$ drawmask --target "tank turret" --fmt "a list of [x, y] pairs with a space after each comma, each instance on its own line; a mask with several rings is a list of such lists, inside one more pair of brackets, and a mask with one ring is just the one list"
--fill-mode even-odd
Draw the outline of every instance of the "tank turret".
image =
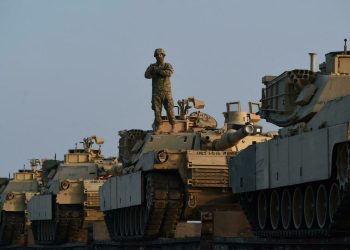
[[[204, 101], [197, 99], [193, 97], [189, 97], [185, 99], [178, 100], [178, 105], [174, 107], [178, 109], [178, 114], [176, 117], [175, 132], [179, 133], [180, 132], [193, 131], [205, 128], [209, 129], [210, 128], [215, 129], [217, 126], [217, 121], [213, 117], [208, 114], [200, 112], [199, 110], [205, 107]], [[158, 134], [169, 133], [171, 130], [171, 126], [168, 121], [166, 117], [162, 117], [163, 120], [159, 126]], [[192, 107], [198, 110], [189, 114], [189, 111]]]
[[[103, 222], [103, 215], [99, 208], [99, 199], [98, 192], [99, 188], [105, 181], [107, 177], [118, 172], [118, 164], [115, 157], [105, 158], [102, 153], [101, 146], [104, 142], [103, 138], [92, 136], [82, 139], [83, 148], [78, 148], [76, 143], [75, 149], [69, 149], [65, 155], [63, 161], [53, 160], [47, 160], [43, 161], [43, 175], [44, 185], [41, 189], [40, 193], [32, 198], [28, 204], [28, 216], [32, 222], [32, 229], [35, 240], [37, 244], [45, 244], [62, 243], [70, 241], [87, 241], [87, 228], [97, 222]], [[98, 145], [98, 148], [93, 147], [94, 143]]]
[[265, 86], [262, 91], [262, 103], [260, 113], [261, 117], [274, 124], [281, 127], [285, 127], [297, 124], [302, 122], [307, 123], [329, 102], [338, 98], [348, 96], [350, 92], [348, 81], [350, 70], [350, 54], [347, 50], [345, 41], [344, 51], [332, 52], [326, 54], [326, 60], [320, 66], [320, 72], [315, 72], [314, 66], [316, 53], [310, 53], [311, 57], [310, 64], [311, 66], [310, 70], [304, 69], [297, 69], [285, 72], [278, 76], [263, 76], [262, 81]]
[[230, 159], [230, 175], [233, 192], [240, 195], [240, 201], [257, 235], [268, 237], [316, 237], [349, 235], [350, 229], [349, 217], [350, 185], [349, 173], [350, 167], [349, 151], [350, 139], [349, 135], [350, 127], [350, 57], [345, 40], [344, 50], [326, 54], [326, 61], [320, 64], [320, 71], [316, 71], [316, 61], [315, 54], [311, 52], [310, 70], [300, 69], [285, 72], [278, 76], [263, 76], [262, 106], [259, 114], [268, 121], [282, 127], [272, 140], [251, 145]]
[[[236, 147], [246, 136], [254, 136], [250, 138], [255, 138], [254, 135], [262, 135], [262, 127], [258, 125], [261, 116], [257, 115], [260, 105], [257, 103], [249, 102], [249, 113], [242, 111], [240, 102], [230, 102], [226, 104], [226, 112], [222, 112], [225, 118], [224, 127], [225, 132], [220, 139], [216, 139], [213, 143], [213, 150], [226, 150], [230, 148]], [[238, 151], [242, 149], [242, 146], [236, 149]], [[249, 143], [253, 143], [253, 140], [249, 142], [249, 137], [248, 138]]]
[[[261, 134], [261, 127], [257, 125], [259, 119], [257, 115], [240, 111], [240, 102], [227, 103], [225, 115], [225, 124], [223, 128], [217, 128], [217, 121], [210, 115], [198, 110], [190, 113], [191, 105], [196, 109], [204, 109], [204, 102], [192, 97], [178, 101], [178, 113], [175, 125], [175, 133], [171, 132], [171, 125], [165, 116], [157, 131], [125, 130], [120, 132], [119, 155], [123, 165], [123, 174], [109, 179], [100, 189], [100, 202], [111, 237], [116, 240], [131, 240], [138, 238], [173, 235], [179, 220], [185, 221], [190, 219], [199, 220], [201, 211], [211, 208], [215, 205], [215, 209], [236, 209], [232, 201], [232, 194], [228, 191], [229, 185], [227, 159], [252, 143], [264, 141], [271, 138]], [[142, 222], [130, 220], [120, 220], [116, 218], [131, 218], [135, 216], [144, 218]]]

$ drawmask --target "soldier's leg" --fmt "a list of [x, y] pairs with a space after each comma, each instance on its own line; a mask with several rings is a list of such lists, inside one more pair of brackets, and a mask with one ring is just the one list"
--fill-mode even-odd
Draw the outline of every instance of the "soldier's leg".
[[160, 96], [153, 95], [152, 98], [152, 108], [154, 111], [155, 117], [154, 124], [157, 128], [158, 127], [162, 120], [161, 118], [162, 102]]
[[163, 104], [166, 110], [168, 119], [170, 124], [174, 125], [175, 123], [175, 122], [174, 107], [173, 99], [171, 93], [165, 93], [164, 100], [163, 99]]

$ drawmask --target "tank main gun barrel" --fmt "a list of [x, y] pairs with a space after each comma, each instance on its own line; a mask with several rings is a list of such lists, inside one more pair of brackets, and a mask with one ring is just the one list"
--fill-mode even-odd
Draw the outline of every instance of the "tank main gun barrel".
[[254, 133], [255, 129], [253, 125], [249, 124], [244, 126], [238, 130], [229, 129], [225, 134], [224, 132], [223, 136], [219, 139], [214, 141], [213, 144], [213, 149], [219, 151], [227, 149], [234, 146], [236, 144], [242, 139], [245, 137]]

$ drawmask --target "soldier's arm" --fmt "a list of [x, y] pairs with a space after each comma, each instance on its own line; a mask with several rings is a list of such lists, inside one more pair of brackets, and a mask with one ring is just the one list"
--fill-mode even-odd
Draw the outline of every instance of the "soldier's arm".
[[157, 72], [160, 76], [170, 77], [173, 73], [174, 72], [173, 68], [171, 64], [168, 63], [166, 64], [164, 69], [158, 69]]
[[153, 70], [154, 72], [153, 67], [153, 65], [152, 64], [146, 69], [145, 74], [145, 78], [150, 79], [151, 79], [154, 73]]

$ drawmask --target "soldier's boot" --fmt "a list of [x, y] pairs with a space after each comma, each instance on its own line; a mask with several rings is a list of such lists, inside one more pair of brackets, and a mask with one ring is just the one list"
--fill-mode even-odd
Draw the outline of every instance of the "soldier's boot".
[[171, 124], [171, 129], [170, 133], [175, 133], [176, 132], [175, 129], [175, 124]]
[[155, 122], [153, 124], [153, 128], [154, 134], [160, 134], [160, 124], [159, 124]]
[[154, 134], [158, 135], [159, 133], [160, 135], [160, 130], [159, 126], [157, 126], [154, 132]]

